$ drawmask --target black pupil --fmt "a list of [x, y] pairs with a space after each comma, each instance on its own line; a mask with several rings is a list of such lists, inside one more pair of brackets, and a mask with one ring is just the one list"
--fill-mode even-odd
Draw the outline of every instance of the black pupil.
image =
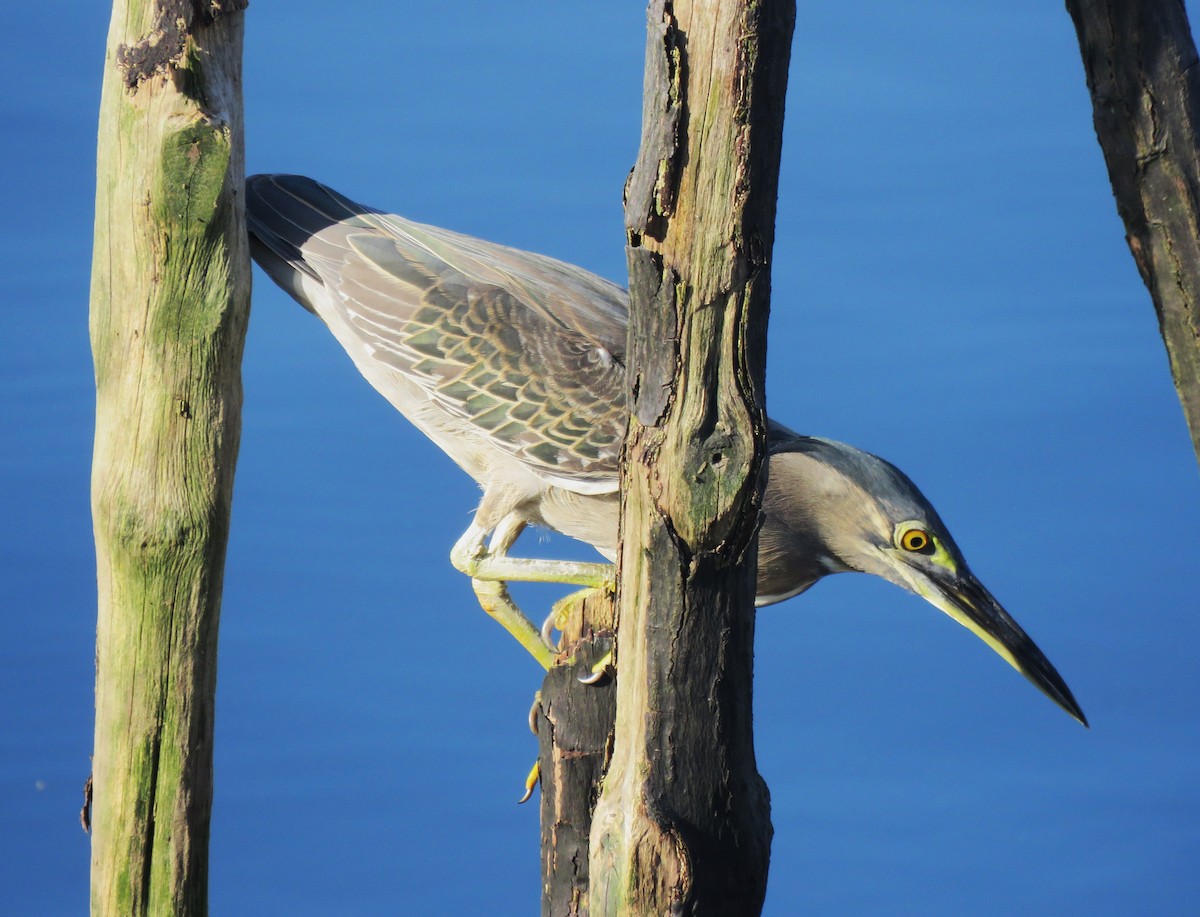
[[913, 550], [922, 550], [926, 545], [926, 541], [925, 536], [919, 533], [913, 533], [909, 535], [908, 543], [909, 548]]

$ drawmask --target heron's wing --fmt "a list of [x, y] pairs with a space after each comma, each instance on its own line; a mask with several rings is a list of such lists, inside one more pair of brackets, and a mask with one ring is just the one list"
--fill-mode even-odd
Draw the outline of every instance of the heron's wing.
[[617, 463], [627, 417], [623, 355], [628, 298], [622, 289], [572, 265], [369, 210], [308, 179], [296, 176], [255, 176], [247, 181], [247, 212], [255, 257], [272, 278], [330, 324], [329, 308], [356, 337], [372, 358], [411, 380], [441, 409], [479, 431], [491, 446], [508, 452], [540, 476], [577, 491], [602, 492], [616, 487]]

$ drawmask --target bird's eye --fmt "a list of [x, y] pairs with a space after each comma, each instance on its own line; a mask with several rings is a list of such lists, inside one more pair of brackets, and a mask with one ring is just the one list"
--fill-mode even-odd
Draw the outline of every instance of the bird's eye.
[[930, 553], [934, 548], [934, 540], [928, 532], [919, 528], [911, 528], [902, 533], [899, 540], [900, 547], [908, 551], [918, 553]]

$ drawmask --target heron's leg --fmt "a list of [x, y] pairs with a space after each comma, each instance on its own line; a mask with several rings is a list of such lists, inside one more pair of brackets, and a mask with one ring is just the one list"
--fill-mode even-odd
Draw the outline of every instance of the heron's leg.
[[524, 527], [524, 523], [509, 515], [498, 525], [490, 546], [484, 547], [488, 532], [473, 522], [451, 551], [451, 560], [455, 568], [474, 579], [508, 582], [532, 582], [569, 584], [613, 590], [615, 581], [615, 570], [613, 564], [509, 557], [506, 552]]
[[605, 563], [555, 560], [536, 558], [515, 558], [504, 555], [497, 555], [489, 553], [469, 563], [469, 569], [458, 568], [476, 579], [496, 580], [514, 582], [557, 583], [602, 588], [612, 592], [615, 582], [614, 565]]
[[539, 629], [523, 614], [510, 597], [506, 584], [501, 581], [472, 578], [472, 586], [482, 608], [519, 642], [537, 661], [544, 669], [549, 670], [554, 663], [554, 651], [543, 642]]
[[532, 655], [542, 667], [548, 670], [554, 662], [554, 650], [542, 641], [540, 630], [528, 619], [511, 598], [503, 577], [478, 576], [480, 564], [497, 559], [507, 560], [505, 553], [526, 525], [516, 515], [508, 515], [496, 527], [490, 546], [485, 547], [488, 531], [474, 522], [460, 538], [451, 551], [451, 560], [456, 568], [470, 576], [473, 589], [482, 608], [492, 617]]
[[503, 517], [493, 530], [487, 553], [492, 556], [506, 556], [509, 550], [527, 526], [526, 521], [514, 512]]
[[[473, 589], [483, 609], [496, 620], [548, 671], [555, 663], [555, 653], [550, 639], [555, 621], [569, 610], [569, 606], [597, 588], [615, 589], [615, 568], [609, 564], [509, 558], [507, 552], [527, 525], [517, 514], [508, 514], [493, 530], [490, 543], [486, 545], [488, 530], [473, 522], [452, 548], [451, 561], [455, 568], [471, 577]], [[506, 583], [511, 581], [577, 584], [586, 587], [555, 603], [550, 616], [540, 632], [510, 598]], [[524, 782], [524, 792], [518, 803], [527, 802], [540, 780], [540, 765], [536, 760]], [[539, 692], [530, 711], [530, 727], [536, 733], [536, 711], [540, 701]]]
[[610, 564], [515, 558], [507, 557], [507, 552], [525, 527], [525, 522], [515, 514], [509, 514], [495, 527], [490, 544], [486, 545], [488, 530], [474, 521], [456, 543], [451, 553], [451, 561], [456, 568], [471, 577], [473, 588], [484, 610], [496, 620], [548, 670], [553, 660], [552, 647], [542, 640], [541, 633], [520, 610], [510, 596], [506, 585], [507, 581], [565, 583], [612, 590], [614, 586], [614, 568]]

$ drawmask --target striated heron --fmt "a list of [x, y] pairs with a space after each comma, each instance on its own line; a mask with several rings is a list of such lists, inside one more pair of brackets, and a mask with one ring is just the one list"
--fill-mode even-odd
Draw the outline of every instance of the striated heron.
[[[616, 556], [619, 507], [618, 462], [627, 419], [625, 365], [627, 294], [622, 288], [570, 264], [410, 221], [360, 205], [305, 176], [259, 175], [247, 179], [247, 216], [253, 257], [274, 281], [326, 324], [368, 382], [480, 484], [484, 495], [471, 524], [451, 551], [454, 565], [469, 576], [482, 605], [547, 669], [555, 657], [542, 634], [509, 599], [506, 581], [537, 581], [612, 588], [612, 565], [510, 557], [508, 552], [527, 524], [547, 527], [592, 545], [611, 562]], [[769, 605], [796, 595], [827, 574], [852, 570], [877, 575], [921, 596], [970, 630], [1074, 718], [1086, 725], [1085, 716], [1060, 675], [1030, 638], [973, 575], [935, 510], [906, 476], [886, 461], [848, 445], [801, 435], [772, 422], [758, 561], [757, 605]]]

